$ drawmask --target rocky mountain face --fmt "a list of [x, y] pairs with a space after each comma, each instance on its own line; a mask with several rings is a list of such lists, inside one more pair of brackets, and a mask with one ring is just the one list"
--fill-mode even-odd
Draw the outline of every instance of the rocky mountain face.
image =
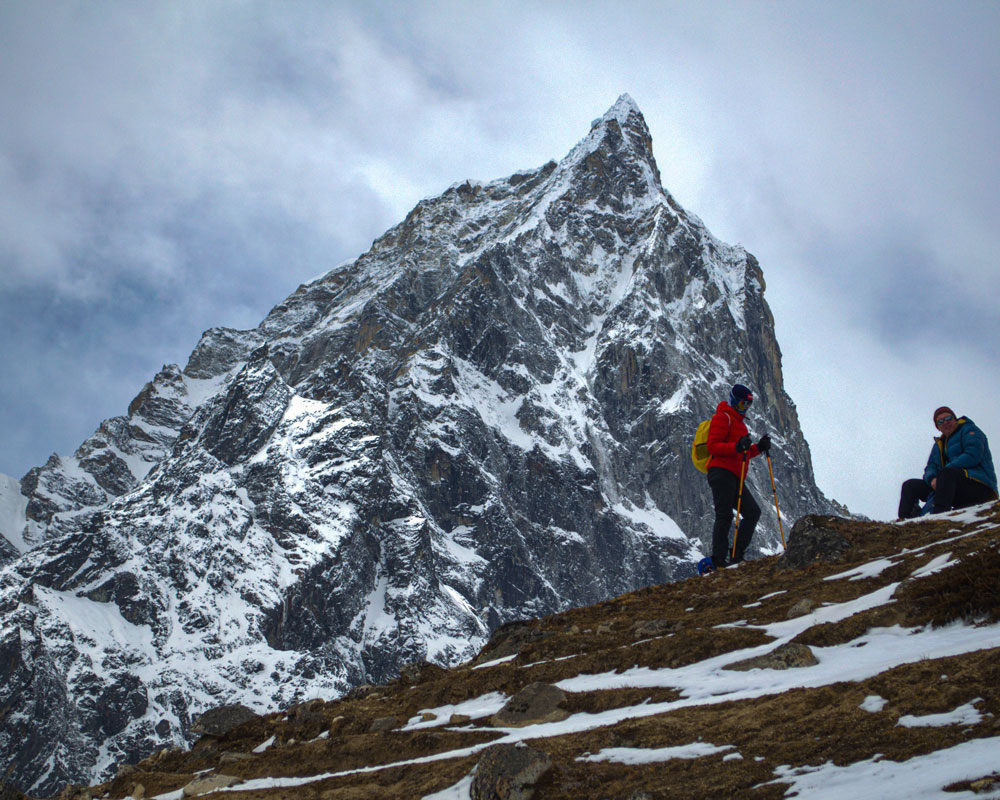
[[[774, 473], [784, 518], [836, 510], [814, 484], [809, 451], [782, 383], [780, 359], [759, 265], [749, 253], [718, 241], [663, 190], [646, 124], [632, 100], [624, 95], [562, 161], [486, 184], [466, 182], [423, 202], [359, 258], [299, 288], [252, 331], [214, 330], [206, 333], [183, 370], [167, 365], [136, 397], [125, 416], [106, 421], [70, 458], [56, 456], [21, 479], [18, 494], [1, 486], [6, 565], [0, 573], [0, 710], [0, 750], [8, 781], [35, 794], [50, 793], [68, 781], [92, 782], [117, 762], [134, 762], [156, 749], [188, 741], [192, 715], [223, 702], [243, 702], [257, 712], [388, 680], [407, 662], [455, 663], [474, 654], [497, 627], [688, 576], [710, 539], [710, 494], [688, 458], [692, 433], [737, 380], [751, 386], [758, 398], [748, 419], [752, 432], [772, 434]], [[755, 465], [747, 480], [764, 509], [755, 552], [774, 552], [779, 538], [767, 469]]]
[[224, 787], [259, 800], [310, 797], [329, 799], [519, 800], [763, 798], [925, 797], [990, 798], [1000, 797], [1000, 661], [1000, 503], [903, 524], [868, 523], [817, 515], [802, 517], [790, 533], [788, 551], [712, 575], [637, 590], [592, 606], [502, 626], [475, 658], [446, 670], [430, 664], [411, 665], [384, 685], [359, 687], [342, 699], [317, 698], [260, 716], [237, 704], [210, 709], [192, 727], [200, 737], [191, 748], [164, 749], [134, 765], [123, 765], [109, 783], [66, 794], [67, 799], [213, 796]]
[[226, 329], [214, 329], [205, 333], [183, 371], [176, 365], [165, 366], [131, 402], [126, 415], [105, 420], [70, 458], [53, 454], [44, 466], [31, 469], [15, 489], [15, 481], [0, 475], [0, 564], [46, 541], [80, 530], [93, 514], [135, 488], [155, 465], [167, 458], [183, 426], [206, 399], [217, 393], [262, 339], [253, 331], [244, 332]]

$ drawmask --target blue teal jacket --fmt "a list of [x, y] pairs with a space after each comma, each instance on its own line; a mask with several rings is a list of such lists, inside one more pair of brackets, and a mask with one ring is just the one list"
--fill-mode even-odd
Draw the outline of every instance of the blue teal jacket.
[[958, 421], [958, 426], [950, 437], [937, 437], [928, 460], [923, 479], [929, 483], [944, 467], [960, 468], [968, 478], [987, 485], [997, 492], [997, 479], [986, 435], [967, 417], [960, 417]]

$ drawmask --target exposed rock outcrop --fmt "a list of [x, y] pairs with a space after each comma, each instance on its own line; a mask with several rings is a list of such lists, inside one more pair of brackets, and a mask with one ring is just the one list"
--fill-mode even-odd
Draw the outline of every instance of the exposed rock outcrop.
[[551, 758], [543, 752], [531, 747], [512, 745], [496, 745], [486, 749], [477, 764], [470, 791], [471, 800], [531, 800], [535, 795], [534, 787], [537, 782], [551, 767]]
[[797, 520], [789, 533], [787, 548], [782, 557], [781, 565], [790, 568], [800, 568], [816, 562], [835, 562], [843, 559], [850, 547], [850, 541], [841, 534], [837, 529], [840, 518], [826, 515], [809, 514]]
[[191, 724], [191, 731], [196, 734], [215, 737], [221, 737], [237, 727], [258, 718], [258, 715], [242, 704], [232, 704], [218, 707], [209, 710], [197, 717]]
[[491, 720], [494, 725], [500, 727], [518, 727], [545, 722], [557, 722], [565, 719], [569, 713], [562, 707], [566, 700], [566, 693], [555, 686], [539, 682], [530, 684], [515, 694]]
[[819, 663], [809, 646], [792, 642], [780, 646], [765, 655], [750, 658], [727, 665], [725, 669], [737, 671], [748, 671], [752, 669], [787, 669], [814, 666]]

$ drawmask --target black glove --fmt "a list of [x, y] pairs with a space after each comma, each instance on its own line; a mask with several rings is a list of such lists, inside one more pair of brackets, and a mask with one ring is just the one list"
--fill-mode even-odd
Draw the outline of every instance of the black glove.
[[750, 448], [752, 443], [749, 434], [740, 438], [736, 444], [736, 448], [737, 452], [746, 453]]
[[769, 435], [765, 434], [759, 441], [757, 445], [759, 452], [767, 454], [771, 448], [771, 440]]

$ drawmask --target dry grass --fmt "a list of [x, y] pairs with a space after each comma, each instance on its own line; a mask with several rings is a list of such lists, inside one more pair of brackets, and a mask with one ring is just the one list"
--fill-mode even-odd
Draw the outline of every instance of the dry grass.
[[899, 600], [905, 606], [907, 619], [910, 624], [927, 624], [942, 626], [955, 621], [971, 622], [1000, 622], [1000, 550], [993, 546], [966, 555], [956, 564], [938, 573], [905, 584], [899, 593]]
[[[807, 597], [819, 605], [849, 601], [899, 581], [894, 601], [832, 624], [812, 625], [795, 640], [818, 648], [848, 643], [873, 627], [941, 625], [953, 621], [1000, 620], [1000, 520], [995, 506], [990, 522], [973, 535], [961, 539], [954, 523], [939, 519], [903, 526], [841, 522], [837, 531], [852, 543], [844, 561], [788, 571], [772, 557], [709, 577], [643, 589], [603, 603], [500, 629], [478, 661], [516, 653], [514, 660], [481, 670], [465, 665], [446, 671], [428, 671], [422, 683], [393, 682], [366, 695], [329, 702], [316, 701], [246, 724], [222, 740], [143, 762], [138, 771], [99, 788], [120, 799], [141, 782], [148, 796], [182, 788], [198, 770], [213, 770], [242, 777], [308, 776], [394, 763], [487, 743], [500, 734], [470, 727], [369, 733], [372, 721], [393, 715], [403, 722], [424, 709], [456, 703], [494, 691], [511, 695], [533, 681], [554, 682], [577, 675], [626, 670], [635, 666], [678, 667], [769, 641], [758, 628], [716, 626], [744, 622], [754, 626], [784, 620], [794, 603]], [[649, 798], [783, 798], [787, 785], [770, 783], [780, 765], [850, 764], [882, 753], [886, 759], [903, 760], [979, 737], [1000, 735], [1000, 649], [902, 665], [864, 681], [797, 690], [743, 701], [688, 707], [580, 733], [528, 741], [551, 756], [554, 766], [539, 786], [536, 798], [628, 800], [644, 791]], [[230, 800], [419, 798], [454, 784], [474, 768], [475, 754], [431, 762], [377, 769], [290, 788], [217, 794]], [[581, 756], [609, 747], [661, 747], [700, 741], [730, 746], [741, 757], [726, 759], [725, 754], [639, 766], [578, 761]], [[677, 699], [674, 689], [628, 689], [570, 694], [566, 709], [589, 713]], [[968, 727], [908, 728], [896, 725], [900, 715], [941, 713], [977, 699], [983, 722]], [[826, 579], [888, 555], [895, 563], [876, 577]], [[933, 575], [910, 579], [914, 571], [948, 552], [957, 563]], [[858, 708], [871, 693], [888, 700], [883, 712], [869, 713]], [[272, 735], [279, 744], [259, 755], [251, 751]]]

